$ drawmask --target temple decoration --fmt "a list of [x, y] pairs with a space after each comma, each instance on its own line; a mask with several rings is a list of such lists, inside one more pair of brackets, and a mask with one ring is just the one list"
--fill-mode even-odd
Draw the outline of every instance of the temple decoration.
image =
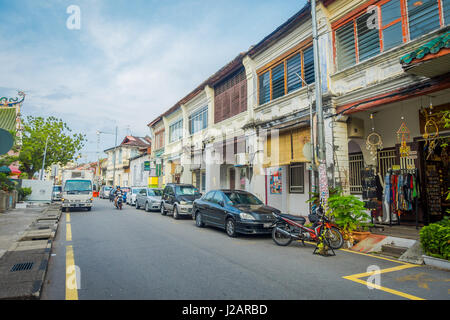
[[18, 97], [11, 98], [3, 97], [0, 98], [0, 107], [13, 107], [20, 104], [24, 101], [26, 94], [22, 91], [18, 91]]

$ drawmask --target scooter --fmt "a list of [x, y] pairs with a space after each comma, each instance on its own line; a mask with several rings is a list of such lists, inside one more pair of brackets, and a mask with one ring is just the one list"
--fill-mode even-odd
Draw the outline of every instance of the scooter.
[[123, 197], [122, 196], [118, 196], [117, 198], [116, 196], [115, 204], [116, 208], [122, 210], [123, 201]]
[[318, 243], [319, 239], [322, 234], [326, 237], [332, 249], [338, 249], [342, 247], [344, 243], [343, 237], [337, 225], [329, 220], [323, 212], [323, 208], [320, 206], [315, 213], [309, 215], [309, 220], [314, 223], [311, 228], [305, 227], [304, 225], [306, 221], [305, 217], [294, 216], [286, 214], [280, 214], [272, 213], [276, 219], [272, 231], [272, 240], [278, 245], [283, 246], [287, 246], [294, 240], [301, 240], [304, 246], [304, 241], [313, 241]]

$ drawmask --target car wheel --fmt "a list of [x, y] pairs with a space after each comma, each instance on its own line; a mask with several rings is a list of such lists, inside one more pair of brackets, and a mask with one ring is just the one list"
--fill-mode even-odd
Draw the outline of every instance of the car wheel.
[[161, 211], [160, 209], [161, 215], [166, 215], [167, 213], [167, 212], [164, 207], [164, 203], [162, 201], [161, 204]]
[[87, 211], [91, 211], [92, 207], [89, 207], [88, 206]]
[[136, 205], [135, 207], [138, 211], [139, 207], [138, 202], [136, 200]]
[[225, 226], [226, 232], [229, 237], [235, 237], [237, 236], [236, 231], [236, 225], [234, 220], [230, 218], [226, 220], [226, 222]]
[[148, 206], [148, 202], [146, 202], [145, 205], [145, 211], [148, 212], [150, 211]]
[[201, 212], [197, 212], [195, 216], [195, 218], [196, 226], [200, 228], [205, 226], [205, 224], [204, 224]]
[[179, 217], [178, 206], [174, 205], [173, 214], [173, 218], [177, 220], [179, 219]]

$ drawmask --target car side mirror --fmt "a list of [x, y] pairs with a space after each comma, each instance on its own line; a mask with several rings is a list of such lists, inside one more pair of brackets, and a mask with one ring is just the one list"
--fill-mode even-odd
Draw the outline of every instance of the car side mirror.
[[224, 201], [219, 201], [219, 205], [222, 207], [224, 207], [225, 206]]

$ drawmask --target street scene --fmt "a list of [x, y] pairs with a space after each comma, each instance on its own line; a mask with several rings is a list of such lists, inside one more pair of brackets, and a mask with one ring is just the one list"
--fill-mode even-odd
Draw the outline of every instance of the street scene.
[[176, 317], [230, 317], [249, 316], [274, 317], [275, 308], [263, 302], [328, 300], [363, 301], [450, 300], [450, 2], [445, 0], [356, 0], [216, 1], [60, 1], [37, 2], [21, 0], [0, 5], [6, 20], [0, 27], [0, 37], [21, 31], [0, 56], [8, 76], [0, 80], [0, 300], [133, 300], [182, 301], [172, 309]]

